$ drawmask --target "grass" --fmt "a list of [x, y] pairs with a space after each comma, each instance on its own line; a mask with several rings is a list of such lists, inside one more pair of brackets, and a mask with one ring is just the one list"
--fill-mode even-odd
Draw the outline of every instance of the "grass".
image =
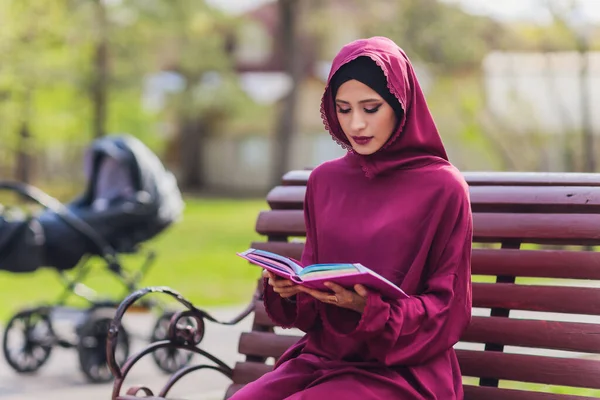
[[[544, 393], [564, 394], [582, 396], [594, 397], [600, 398], [600, 390], [569, 387], [561, 386], [538, 384], [510, 381], [500, 381], [499, 387], [508, 389], [532, 391]], [[463, 384], [470, 385], [478, 385], [479, 379], [471, 377], [463, 377]]]
[[[187, 198], [184, 218], [145, 245], [157, 252], [156, 262], [142, 281], [142, 286], [163, 285], [174, 288], [199, 307], [207, 306], [240, 304], [248, 301], [254, 290], [259, 271], [237, 256], [235, 252], [247, 249], [252, 240], [260, 237], [253, 231], [259, 210], [268, 208], [264, 200], [232, 200]], [[13, 274], [0, 271], [0, 321], [4, 321], [16, 311], [26, 306], [54, 302], [64, 286], [55, 270], [44, 268], [30, 274]], [[125, 294], [123, 286], [110, 274], [99, 260], [95, 260], [95, 267], [84, 282], [100, 293], [119, 299]], [[123, 264], [134, 271], [142, 261], [141, 256], [129, 256], [123, 259]]]

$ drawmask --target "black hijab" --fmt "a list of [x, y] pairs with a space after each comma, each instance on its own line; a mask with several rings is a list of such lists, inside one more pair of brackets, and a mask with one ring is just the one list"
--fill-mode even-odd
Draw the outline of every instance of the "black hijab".
[[391, 106], [395, 113], [398, 121], [402, 121], [403, 111], [399, 101], [389, 90], [387, 80], [381, 68], [370, 58], [366, 56], [362, 56], [343, 65], [335, 74], [332, 79], [331, 84], [332, 95], [335, 103], [336, 94], [339, 88], [342, 84], [350, 80], [356, 80], [368, 86], [376, 92]]

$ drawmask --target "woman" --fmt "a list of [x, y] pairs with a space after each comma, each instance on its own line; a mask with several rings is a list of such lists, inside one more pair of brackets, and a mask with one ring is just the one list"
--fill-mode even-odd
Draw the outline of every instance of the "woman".
[[457, 170], [448, 162], [445, 150], [409, 60], [403, 51], [388, 38], [375, 37], [353, 42], [345, 46], [334, 60], [321, 106], [324, 124], [336, 142], [349, 151], [344, 157], [321, 164], [310, 174], [305, 201], [306, 242], [301, 260], [303, 265], [332, 262], [358, 262], [374, 270], [401, 287], [411, 298], [400, 300], [386, 299], [360, 285], [350, 291], [332, 284], [328, 293], [307, 289], [266, 273], [265, 304], [268, 314], [278, 325], [302, 329], [307, 334], [279, 359], [274, 370], [240, 390], [232, 399], [288, 400], [311, 399], [462, 399], [463, 395], [460, 370], [453, 347], [470, 321], [471, 312], [470, 267], [472, 223], [467, 185]]

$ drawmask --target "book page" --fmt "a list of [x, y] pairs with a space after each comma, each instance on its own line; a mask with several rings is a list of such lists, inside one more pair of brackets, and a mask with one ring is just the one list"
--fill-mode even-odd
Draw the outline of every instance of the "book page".
[[308, 281], [312, 279], [319, 279], [329, 277], [334, 277], [346, 275], [351, 274], [355, 274], [359, 271], [354, 267], [350, 267], [352, 268], [339, 269], [319, 270], [315, 270], [304, 273], [299, 274], [299, 277], [304, 281]]
[[267, 259], [274, 263], [281, 266], [285, 266], [287, 271], [295, 275], [299, 274], [302, 270], [302, 266], [297, 263], [291, 259], [274, 253], [262, 250], [255, 250], [246, 255], [254, 257], [262, 257], [263, 259]]
[[301, 271], [298, 275], [304, 275], [310, 273], [321, 271], [334, 271], [345, 270], [350, 269], [356, 272], [359, 270], [353, 264], [343, 263], [328, 263], [326, 264], [315, 264], [308, 266]]
[[295, 271], [287, 265], [276, 260], [273, 260], [269, 258], [260, 256], [255, 254], [249, 254], [247, 257], [255, 261], [259, 264], [263, 265], [267, 265], [271, 267], [286, 273], [294, 275]]

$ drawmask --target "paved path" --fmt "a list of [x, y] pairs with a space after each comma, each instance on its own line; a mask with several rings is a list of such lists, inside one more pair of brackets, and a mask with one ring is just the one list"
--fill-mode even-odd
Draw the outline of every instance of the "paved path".
[[[48, 363], [32, 376], [19, 375], [10, 368], [2, 355], [0, 362], [0, 400], [109, 400], [112, 388], [112, 384], [89, 384], [79, 369], [76, 350], [55, 348]], [[181, 397], [191, 400], [211, 400], [221, 399], [230, 380], [215, 371], [196, 372], [176, 384], [169, 396], [174, 398]], [[249, 329], [252, 320], [248, 318], [235, 327], [224, 327], [207, 322], [207, 330], [202, 346], [231, 366], [242, 357], [237, 354], [237, 342], [241, 331]], [[169, 377], [160, 371], [151, 359], [143, 359], [131, 373], [124, 385], [125, 390], [133, 385], [140, 384], [148, 385], [157, 394]], [[130, 317], [124, 323], [128, 331], [140, 336], [149, 334], [155, 321], [154, 316], [137, 314]], [[211, 310], [215, 317], [225, 321], [243, 310], [243, 306], [230, 308]], [[133, 351], [137, 351], [146, 344], [140, 337], [132, 341]], [[199, 355], [193, 361], [200, 361]]]

